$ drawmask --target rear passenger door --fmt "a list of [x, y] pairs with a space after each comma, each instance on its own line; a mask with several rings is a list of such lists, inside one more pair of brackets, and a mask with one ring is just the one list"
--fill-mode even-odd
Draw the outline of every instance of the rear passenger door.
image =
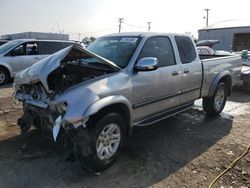
[[181, 89], [182, 93], [181, 98], [181, 103], [183, 104], [199, 98], [202, 81], [202, 66], [198, 55], [195, 49], [194, 44], [190, 37], [184, 36], [175, 36], [175, 38], [180, 57], [179, 60], [181, 62], [182, 66], [182, 84]]
[[[145, 43], [138, 58], [138, 62], [141, 58], [148, 57], [154, 57], [158, 59], [158, 69], [154, 71], [146, 72], [139, 72], [132, 78], [133, 92], [135, 104], [134, 103], [135, 111], [136, 120], [146, 118], [142, 116], [146, 116], [162, 112], [172, 107], [179, 105], [180, 101], [181, 85], [181, 69], [180, 65], [176, 63], [174, 53], [171, 42], [169, 38], [165, 36], [156, 36], [148, 39]], [[144, 102], [140, 102], [141, 99]]]

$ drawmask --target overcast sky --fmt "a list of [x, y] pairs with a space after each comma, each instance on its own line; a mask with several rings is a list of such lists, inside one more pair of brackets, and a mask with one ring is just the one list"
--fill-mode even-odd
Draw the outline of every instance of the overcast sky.
[[78, 39], [80, 33], [82, 38], [86, 36], [98, 36], [109, 33], [113, 33], [118, 31], [118, 18], [121, 17], [125, 18], [125, 22], [122, 26], [122, 31], [147, 31], [147, 26], [146, 22], [151, 21], [151, 31], [164, 32], [175, 32], [179, 33], [190, 32], [197, 35], [197, 30], [205, 26], [205, 13], [204, 8], [211, 8], [209, 24], [211, 24], [219, 21], [233, 19], [241, 19], [250, 18], [250, 0], [239, 0], [235, 1], [223, 0], [148, 0], [0, 0], [0, 35], [4, 34], [28, 31], [49, 32], [61, 32], [70, 34], [70, 39]]

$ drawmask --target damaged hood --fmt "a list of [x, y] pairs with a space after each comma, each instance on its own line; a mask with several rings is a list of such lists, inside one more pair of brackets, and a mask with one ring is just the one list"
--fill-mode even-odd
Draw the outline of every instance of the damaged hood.
[[75, 45], [72, 45], [59, 51], [34, 64], [16, 75], [14, 83], [16, 87], [19, 87], [20, 85], [34, 83], [40, 81], [48, 92], [49, 92], [49, 88], [47, 83], [47, 79], [49, 74], [60, 66], [62, 61], [71, 51], [71, 50], [75, 50], [82, 53], [95, 58], [99, 60], [103, 63], [109, 66], [115, 70], [118, 71], [122, 69], [112, 62], [102, 57], [87, 50], [82, 48]]

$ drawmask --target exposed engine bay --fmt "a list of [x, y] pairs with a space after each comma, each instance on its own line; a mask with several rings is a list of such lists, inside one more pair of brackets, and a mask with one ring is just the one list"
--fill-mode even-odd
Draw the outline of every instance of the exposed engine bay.
[[63, 91], [68, 88], [79, 83], [107, 74], [108, 74], [114, 71], [113, 70], [105, 66], [99, 64], [95, 65], [90, 65], [84, 62], [84, 61], [79, 60], [73, 62], [67, 63], [58, 68], [51, 73], [48, 77], [48, 81], [49, 89], [56, 93], [59, 92]]

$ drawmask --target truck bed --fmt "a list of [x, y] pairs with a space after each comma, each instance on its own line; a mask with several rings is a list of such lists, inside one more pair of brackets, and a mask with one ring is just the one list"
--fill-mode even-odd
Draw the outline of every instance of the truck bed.
[[202, 84], [201, 95], [201, 97], [204, 97], [209, 96], [211, 88], [212, 86], [213, 88], [213, 83], [216, 78], [220, 73], [224, 74], [226, 73], [231, 75], [232, 79], [232, 86], [236, 84], [239, 80], [240, 79], [241, 71], [242, 60], [240, 55], [227, 55], [222, 57], [214, 56], [214, 58], [209, 57], [211, 58], [201, 60], [202, 66], [203, 66], [204, 76]]

